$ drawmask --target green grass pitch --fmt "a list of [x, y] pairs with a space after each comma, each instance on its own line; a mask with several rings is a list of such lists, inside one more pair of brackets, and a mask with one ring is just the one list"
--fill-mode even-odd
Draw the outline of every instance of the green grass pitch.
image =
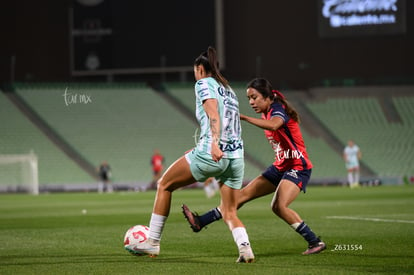
[[309, 187], [306, 194], [301, 194], [292, 206], [310, 226], [329, 246], [322, 254], [306, 256], [300, 254], [307, 247], [302, 238], [270, 211], [271, 195], [246, 204], [238, 213], [247, 228], [257, 261], [251, 264], [235, 264], [238, 253], [230, 232], [221, 220], [199, 233], [193, 233], [182, 215], [180, 205], [185, 202], [192, 209], [201, 213], [214, 207], [219, 202], [219, 196], [207, 200], [202, 190], [181, 190], [174, 192], [171, 212], [165, 228], [161, 245], [161, 254], [156, 258], [131, 256], [123, 247], [123, 235], [129, 227], [136, 224], [148, 224], [155, 192], [132, 193], [120, 192], [109, 194], [82, 193], [42, 194], [38, 196], [6, 194], [0, 196], [0, 274], [221, 274], [414, 274], [414, 186], [386, 186], [351, 189], [340, 187]]

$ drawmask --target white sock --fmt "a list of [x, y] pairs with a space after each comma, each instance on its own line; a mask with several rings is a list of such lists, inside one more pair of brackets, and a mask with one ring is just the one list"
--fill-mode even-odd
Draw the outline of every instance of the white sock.
[[246, 229], [243, 227], [237, 227], [232, 230], [232, 233], [234, 240], [238, 247], [239, 247], [243, 244], [245, 244], [250, 245], [249, 240]]
[[297, 222], [299, 223], [294, 223], [290, 225], [295, 231], [299, 226], [301, 223]]
[[353, 173], [352, 172], [348, 172], [348, 181], [351, 186], [354, 182], [353, 177]]
[[359, 183], [360, 174], [357, 170], [357, 172], [355, 172], [355, 177], [354, 181], [355, 183]]
[[215, 191], [210, 187], [212, 186], [208, 185], [204, 187], [204, 190], [206, 194], [207, 198], [209, 198], [213, 196], [214, 194], [213, 192]]
[[155, 240], [155, 241], [159, 243], [161, 239], [161, 235], [167, 218], [168, 217], [160, 215], [153, 213], [152, 214], [150, 222], [150, 226], [149, 239]]

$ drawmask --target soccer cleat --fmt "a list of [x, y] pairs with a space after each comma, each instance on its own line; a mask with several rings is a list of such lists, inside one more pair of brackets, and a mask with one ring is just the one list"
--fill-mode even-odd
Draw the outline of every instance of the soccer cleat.
[[149, 240], [146, 241], [138, 244], [125, 245], [125, 249], [127, 250], [131, 253], [138, 256], [147, 255], [150, 257], [156, 257], [159, 255], [160, 249], [160, 245], [151, 244]]
[[316, 243], [308, 246], [308, 249], [302, 253], [304, 255], [308, 255], [320, 253], [322, 251], [326, 249], [326, 244], [322, 241], [320, 241]]
[[239, 257], [236, 261], [236, 263], [250, 263], [254, 262], [254, 255], [252, 250], [249, 244], [242, 244], [239, 249]]
[[190, 225], [191, 229], [195, 232], [199, 232], [202, 228], [199, 221], [199, 216], [196, 214], [190, 211], [190, 210], [184, 203], [182, 206], [182, 211], [186, 219]]

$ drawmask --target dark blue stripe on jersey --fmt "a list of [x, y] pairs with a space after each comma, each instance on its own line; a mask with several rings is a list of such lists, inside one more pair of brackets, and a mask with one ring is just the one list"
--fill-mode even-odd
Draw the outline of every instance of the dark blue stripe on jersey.
[[[295, 143], [290, 131], [286, 123], [285, 125], [284, 123], [283, 127], [289, 139], [293, 145], [297, 152], [298, 151], [299, 151], [297, 146], [296, 143]], [[299, 158], [301, 159], [302, 163], [304, 169], [308, 169], [307, 167], [307, 163], [304, 157]]]
[[[281, 117], [284, 122], [283, 127], [289, 139], [293, 145], [296, 151], [299, 151], [297, 146], [287, 125], [288, 123], [291, 119], [289, 115], [286, 112], [282, 104], [276, 101], [274, 101], [271, 105], [271, 117]], [[307, 163], [304, 157], [300, 157], [301, 161], [304, 168], [305, 169], [309, 169], [306, 167], [308, 167]]]

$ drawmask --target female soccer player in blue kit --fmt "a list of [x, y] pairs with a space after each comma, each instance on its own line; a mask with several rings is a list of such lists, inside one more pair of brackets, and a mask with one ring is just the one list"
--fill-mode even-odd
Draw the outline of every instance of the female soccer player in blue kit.
[[[237, 199], [237, 207], [241, 208], [245, 202], [273, 193], [272, 208], [273, 212], [287, 223], [308, 242], [308, 249], [301, 254], [307, 255], [322, 252], [326, 247], [325, 243], [321, 241], [295, 211], [288, 207], [294, 201], [301, 191], [305, 192], [311, 174], [312, 164], [309, 159], [299, 126], [299, 115], [280, 92], [273, 90], [271, 85], [266, 79], [258, 78], [253, 80], [248, 84], [247, 95], [250, 105], [256, 113], [262, 114], [261, 118], [250, 117], [241, 114], [240, 119], [263, 129], [266, 136], [275, 154], [275, 162], [266, 170], [238, 192]], [[187, 206], [183, 205], [183, 213], [195, 233], [207, 225], [221, 218], [221, 205], [200, 216], [193, 213]]]
[[158, 186], [150, 223], [149, 239], [141, 244], [125, 246], [131, 253], [142, 254], [147, 254], [153, 257], [159, 255], [161, 235], [170, 210], [172, 194], [174, 190], [198, 181], [202, 182], [211, 177], [217, 178], [220, 183], [220, 192], [222, 197], [221, 212], [224, 221], [232, 233], [235, 242], [239, 250], [239, 256], [236, 262], [245, 262], [249, 263], [254, 260], [254, 256], [245, 227], [237, 216], [236, 191], [241, 188], [244, 174], [244, 150], [241, 136], [240, 117], [238, 100], [236, 95], [229, 85], [227, 80], [222, 76], [218, 68], [217, 56], [214, 48], [210, 47], [194, 61], [194, 74], [197, 81], [195, 85], [196, 103], [196, 116], [201, 128], [200, 137], [196, 147], [173, 163], [165, 172], [158, 182]]

